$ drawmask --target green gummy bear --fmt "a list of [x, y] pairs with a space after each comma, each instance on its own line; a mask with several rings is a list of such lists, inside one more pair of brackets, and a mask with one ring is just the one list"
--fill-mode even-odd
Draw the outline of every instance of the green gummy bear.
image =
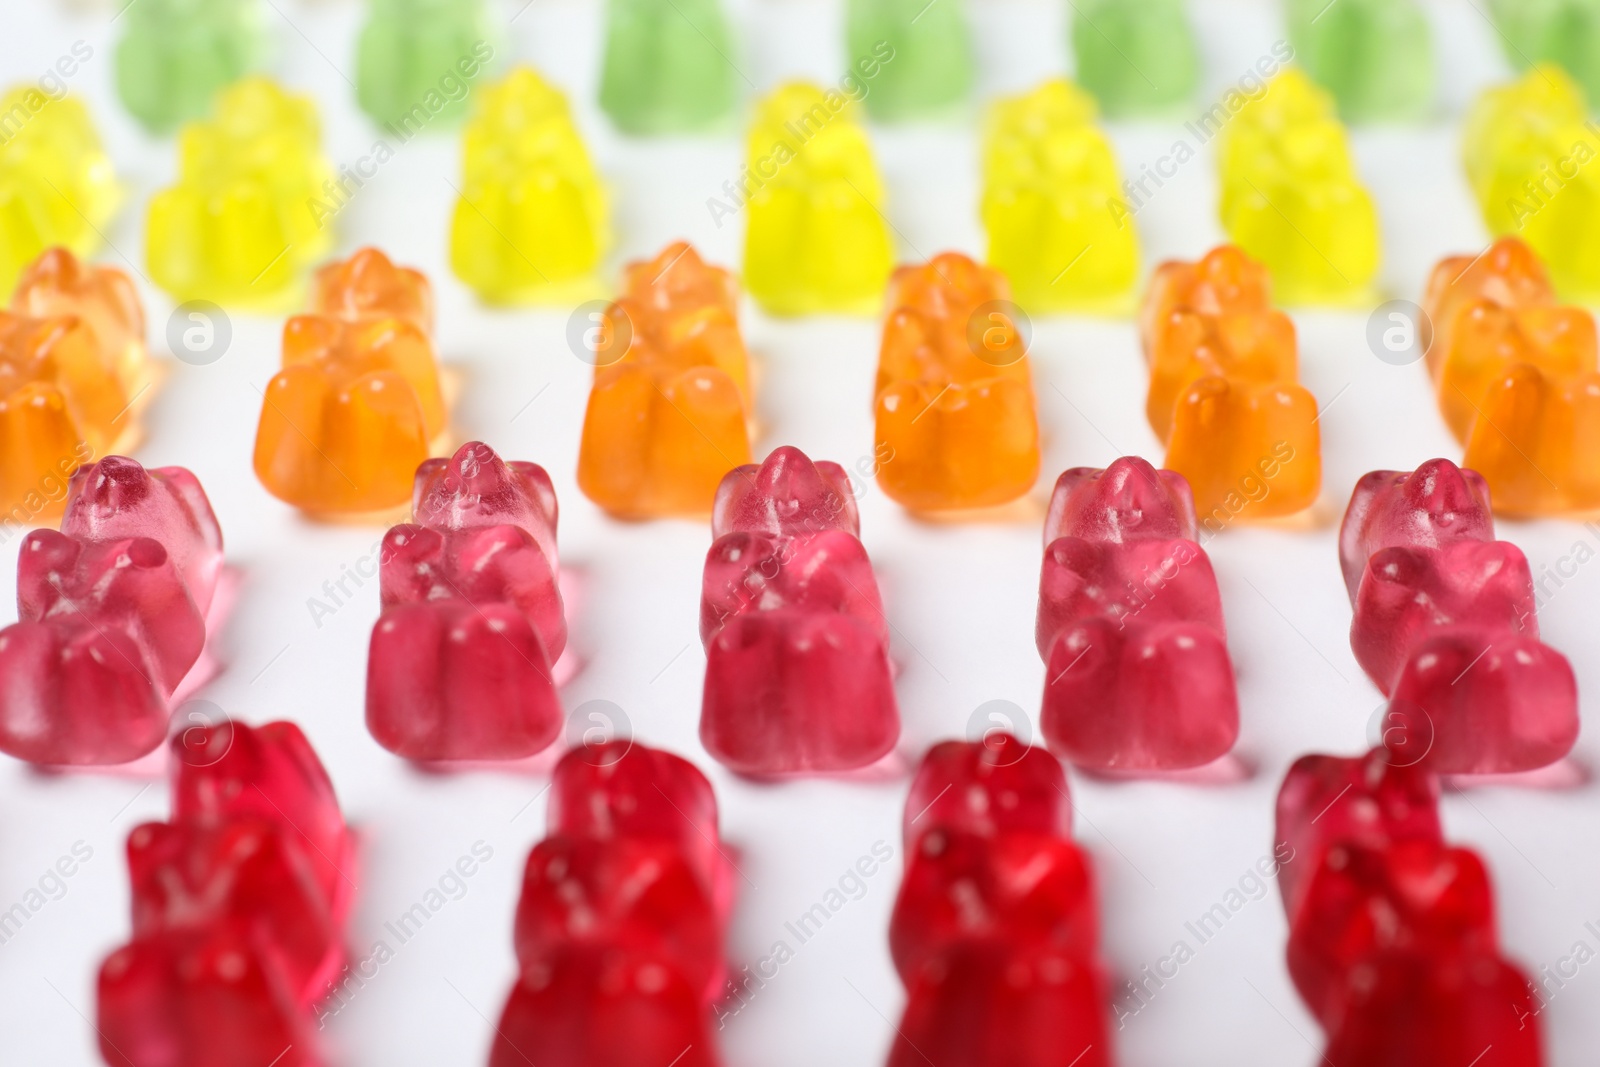
[[1553, 62], [1563, 67], [1584, 89], [1590, 102], [1600, 102], [1600, 0], [1491, 0], [1490, 7], [1501, 34], [1508, 60], [1520, 70], [1539, 62]]
[[1407, 120], [1425, 117], [1433, 101], [1435, 67], [1431, 35], [1423, 11], [1411, 0], [1287, 0], [1290, 37], [1298, 61], [1314, 79], [1332, 93], [1344, 121]]
[[1096, 96], [1104, 113], [1112, 117], [1173, 112], [1193, 96], [1200, 68], [1196, 43], [1182, 0], [1074, 0], [1071, 34], [1078, 83]]
[[847, 11], [848, 80], [864, 87], [866, 109], [874, 119], [891, 122], [931, 115], [956, 107], [967, 98], [973, 83], [974, 67], [963, 0], [849, 0]]
[[472, 82], [491, 64], [496, 37], [483, 0], [373, 0], [357, 46], [357, 97], [362, 110], [379, 123], [391, 125], [409, 137], [425, 127], [446, 128], [466, 117]]
[[115, 51], [115, 77], [118, 94], [127, 110], [151, 132], [168, 132], [183, 122], [208, 115], [217, 91], [259, 66], [266, 54], [265, 9], [257, 0], [137, 0], [122, 7], [125, 31]]
[[719, 0], [609, 0], [606, 38], [599, 102], [618, 128], [633, 134], [691, 132], [714, 126], [731, 115], [736, 100], [738, 73], [732, 34]]

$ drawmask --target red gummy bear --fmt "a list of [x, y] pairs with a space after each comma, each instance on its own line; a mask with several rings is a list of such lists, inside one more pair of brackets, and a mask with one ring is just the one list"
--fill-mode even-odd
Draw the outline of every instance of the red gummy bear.
[[300, 1004], [309, 1004], [336, 971], [343, 957], [325, 893], [307, 859], [287, 828], [266, 820], [240, 819], [212, 825], [153, 823], [138, 826], [129, 837], [127, 847], [133, 903], [133, 932], [136, 940], [174, 931], [201, 931], [214, 926], [233, 925], [261, 958], [277, 969]]
[[1374, 955], [1395, 950], [1415, 951], [1438, 957], [1461, 951], [1493, 953], [1496, 947], [1493, 895], [1485, 866], [1474, 852], [1418, 838], [1375, 848], [1341, 842], [1331, 846], [1305, 888], [1305, 897], [1291, 928], [1287, 966], [1302, 997], [1325, 1025], [1343, 1013], [1348, 977], [1358, 965], [1370, 964]]
[[669, 958], [618, 948], [578, 945], [540, 959], [524, 969], [498, 1022], [489, 1067], [637, 1067], [648, 1064], [676, 1067], [719, 1067], [700, 990], [681, 974]]
[[1354, 604], [1369, 557], [1387, 547], [1442, 548], [1464, 541], [1493, 541], [1494, 531], [1487, 484], [1478, 472], [1460, 468], [1447, 459], [1432, 459], [1412, 471], [1371, 471], [1358, 480], [1342, 522], [1339, 537], [1340, 561], [1349, 595]]
[[894, 961], [902, 980], [910, 984], [937, 955], [964, 939], [1003, 943], [1018, 952], [1038, 950], [1059, 953], [1081, 961], [1092, 961], [1098, 944], [1098, 918], [1088, 861], [1072, 842], [1056, 835], [1013, 830], [990, 836], [939, 829], [923, 834], [906, 871], [890, 922], [889, 940]]
[[1011, 830], [1070, 836], [1073, 808], [1061, 764], [1048, 751], [1027, 745], [1010, 734], [998, 730], [988, 733], [981, 741], [944, 741], [932, 747], [922, 760], [911, 785], [905, 807], [903, 832], [906, 854], [915, 854], [922, 836], [937, 831], [993, 837]]
[[1293, 926], [1308, 883], [1332, 846], [1339, 843], [1381, 850], [1396, 842], [1417, 840], [1438, 845], [1443, 841], [1438, 812], [1439, 789], [1436, 777], [1420, 766], [1395, 764], [1389, 751], [1379, 746], [1361, 757], [1348, 758], [1317, 754], [1302, 756], [1291, 766], [1279, 790], [1276, 805], [1275, 847], [1281, 862], [1278, 879], [1287, 915]]
[[228, 923], [197, 931], [174, 931], [141, 938], [109, 955], [99, 971], [96, 1026], [105, 1062], [123, 1067], [319, 1067], [321, 1063], [308, 1032], [308, 1015], [300, 1009], [280, 972], [257, 953], [248, 932]]
[[1490, 952], [1467, 951], [1443, 953], [1422, 949], [1384, 953], [1353, 969], [1337, 998], [1345, 1005], [1329, 1025], [1330, 1039], [1323, 1059], [1330, 1064], [1377, 1067], [1540, 1067], [1544, 1063], [1539, 1026], [1529, 1023], [1538, 1009], [1528, 979], [1515, 967]]
[[528, 859], [516, 914], [514, 935], [518, 961], [524, 970], [558, 955], [565, 945], [610, 946], [671, 961], [675, 969], [709, 998], [725, 981], [721, 931], [708, 886], [675, 845], [663, 839], [639, 838], [584, 839], [559, 835], [546, 838], [533, 849]]
[[1109, 1067], [1112, 1061], [1101, 982], [1093, 966], [1073, 954], [1041, 950], [1018, 953], [1014, 946], [984, 940], [958, 942], [925, 965], [910, 986], [907, 1006], [888, 1060], [888, 1067], [1016, 1067]]
[[1117, 543], [1151, 539], [1165, 541], [1198, 539], [1192, 491], [1183, 475], [1166, 469], [1159, 470], [1140, 457], [1120, 457], [1105, 469], [1082, 467], [1068, 469], [1059, 478], [1053, 491], [1044, 528], [1045, 545], [1065, 535], [1098, 542]]
[[719, 485], [714, 532], [719, 535], [708, 553], [703, 582], [702, 635], [708, 651], [700, 734], [708, 752], [740, 773], [763, 775], [844, 770], [868, 765], [891, 751], [899, 735], [899, 719], [887, 653], [887, 628], [870, 564], [855, 534], [856, 514], [843, 471], [835, 465], [815, 465], [795, 448], [782, 448], [756, 469], [736, 468]]
[[297, 844], [310, 864], [336, 926], [342, 925], [353, 894], [354, 847], [328, 775], [298, 725], [280, 720], [253, 728], [237, 722], [191, 727], [173, 738], [172, 806], [174, 822], [194, 824], [218, 824], [243, 818], [267, 820], [283, 828], [288, 839]]
[[414, 493], [415, 523], [393, 526], [385, 537], [380, 567], [383, 614], [372, 633], [368, 664], [367, 719], [370, 732], [387, 749], [412, 759], [515, 759], [542, 751], [559, 735], [563, 719], [552, 668], [565, 646], [566, 628], [557, 579], [555, 496], [546, 471], [531, 463], [505, 463], [486, 445], [472, 441], [448, 460], [430, 459], [418, 468]]
[[841, 465], [828, 461], [812, 462], [803, 452], [791, 446], [779, 446], [761, 465], [749, 464], [738, 466], [724, 476], [717, 490], [712, 521], [714, 538], [736, 531], [751, 531], [786, 537], [839, 529], [859, 537], [859, 520], [854, 491], [848, 474]]
[[1194, 541], [1149, 539], [1126, 542], [1098, 542], [1068, 535], [1049, 543], [1044, 556], [1036, 628], [1036, 646], [1045, 658], [1062, 631], [1081, 619], [1104, 619], [1117, 623], [1120, 630], [1160, 623], [1195, 623], [1212, 631], [1214, 641], [1221, 645], [1224, 627], [1220, 596], [1210, 560]]

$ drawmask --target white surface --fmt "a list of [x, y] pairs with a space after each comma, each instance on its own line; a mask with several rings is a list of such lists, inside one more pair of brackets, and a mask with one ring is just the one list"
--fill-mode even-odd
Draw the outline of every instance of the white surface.
[[[745, 877], [730, 938], [735, 963], [752, 963], [878, 839], [898, 855], [729, 1023], [721, 1036], [729, 1065], [865, 1067], [882, 1064], [903, 997], [886, 952], [886, 925], [899, 877], [898, 830], [906, 780], [749, 785], [723, 772], [699, 747], [696, 732], [703, 661], [695, 617], [707, 527], [693, 522], [623, 525], [606, 520], [577, 492], [572, 474], [590, 369], [567, 351], [563, 313], [485, 313], [444, 268], [446, 225], [457, 165], [451, 136], [407, 144], [339, 218], [342, 253], [369, 242], [428, 272], [441, 296], [439, 331], [444, 359], [466, 372], [455, 432], [548, 467], [560, 493], [562, 558], [585, 588], [569, 606], [572, 646], [586, 662], [563, 694], [568, 707], [599, 697], [625, 708], [639, 739], [688, 755], [712, 776]], [[361, 721], [366, 645], [377, 610], [375, 583], [317, 628], [306, 601], [373, 550], [382, 530], [312, 526], [266, 494], [249, 470], [259, 393], [277, 364], [279, 320], [236, 318], [232, 351], [209, 368], [177, 364], [149, 413], [143, 463], [189, 465], [208, 488], [245, 585], [221, 640], [226, 670], [202, 695], [246, 721], [293, 717], [310, 733], [362, 838], [364, 870], [350, 940], [358, 956], [481, 838], [495, 856], [328, 1025], [332, 1061], [356, 1067], [481, 1064], [514, 970], [510, 925], [522, 862], [542, 830], [544, 778], [524, 771], [423, 775], [377, 747]], [[1421, 366], [1389, 367], [1367, 351], [1364, 314], [1299, 314], [1304, 381], [1321, 400], [1326, 490], [1312, 530], [1232, 529], [1211, 542], [1239, 678], [1243, 726], [1237, 753], [1254, 774], [1238, 784], [1106, 783], [1072, 775], [1080, 839], [1098, 863], [1106, 962], [1118, 977], [1136, 977], [1271, 849], [1272, 800], [1286, 765], [1304, 751], [1359, 751], [1380, 697], [1351, 657], [1333, 527], [1359, 474], [1459, 453], [1434, 410]], [[79, 839], [94, 856], [0, 951], [0, 1062], [74, 1067], [98, 1062], [91, 1027], [95, 967], [129, 930], [122, 843], [133, 824], [166, 816], [164, 787], [123, 773], [44, 775], [9, 761], [0, 766], [0, 911], [12, 905]], [[978, 704], [1005, 698], [1036, 714], [1044, 674], [1031, 639], [1040, 549], [1038, 523], [957, 527], [917, 524], [869, 485], [860, 511], [893, 626], [907, 754], [963, 730]], [[1274, 889], [1236, 914], [1117, 1036], [1119, 1063], [1134, 1067], [1314, 1064], [1322, 1038], [1287, 982], [1282, 912]], [[592, 109], [599, 22], [594, 2], [533, 0], [510, 27], [507, 50], [541, 65], [572, 92], [615, 197], [620, 263], [687, 235], [715, 262], [738, 262], [738, 226], [714, 227], [704, 201], [739, 170], [739, 138], [624, 143]], [[1491, 787], [1445, 798], [1448, 834], [1483, 851], [1495, 876], [1506, 953], [1535, 971], [1598, 939], [1583, 924], [1600, 918], [1595, 786], [1556, 792]], [[1428, 129], [1357, 133], [1359, 160], [1383, 212], [1386, 287], [1414, 300], [1435, 259], [1486, 242], [1457, 163], [1456, 121], [1474, 89], [1507, 73], [1477, 0], [1435, 5], [1447, 119]], [[770, 322], [751, 313], [747, 337], [762, 366], [760, 454], [783, 442], [850, 465], [870, 453], [876, 322]], [[1040, 500], [1061, 468], [1161, 452], [1142, 415], [1146, 376], [1128, 321], [1039, 320], [1032, 355], [1047, 446]], [[142, 265], [143, 202], [174, 171], [174, 146], [142, 137], [110, 94], [113, 6], [6, 0], [0, 64], [6, 83], [38, 74], [80, 37], [96, 49], [70, 90], [89, 101], [131, 194], [103, 258]], [[970, 123], [954, 128], [877, 134], [903, 258], [982, 248], [975, 212], [977, 154]], [[276, 0], [281, 75], [322, 104], [329, 156], [347, 162], [367, 153], [376, 134], [355, 109], [347, 80], [360, 7], [351, 0]], [[762, 89], [783, 73], [840, 71], [837, 6], [801, 0], [745, 0], [742, 69]], [[1065, 64], [1063, 2], [976, 0], [974, 8], [985, 91], [1025, 87]], [[1197, 256], [1218, 240], [1210, 156], [1202, 153], [1139, 214], [1148, 259]], [[1209, 99], [1264, 53], [1283, 31], [1268, 3], [1196, 2]], [[1600, 681], [1592, 618], [1600, 568], [1589, 564], [1541, 599], [1544, 638], [1573, 659], [1587, 712]], [[1566, 982], [1543, 1014], [1553, 1065], [1579, 1067], [1600, 1044], [1600, 980], [1588, 966]], [[1539, 574], [1596, 534], [1565, 522], [1501, 524]], [[1114, 128], [1125, 173], [1169, 150], [1175, 125]], [[171, 302], [143, 285], [158, 351]], [[16, 539], [0, 550], [0, 602], [11, 597]], [[1584, 735], [1575, 758], [1593, 766], [1598, 739]]]

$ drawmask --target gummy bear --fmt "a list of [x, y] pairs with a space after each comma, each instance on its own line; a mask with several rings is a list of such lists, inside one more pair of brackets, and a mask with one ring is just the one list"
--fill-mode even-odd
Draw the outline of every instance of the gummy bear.
[[220, 92], [210, 118], [185, 126], [181, 134], [178, 182], [151, 198], [147, 218], [146, 259], [153, 280], [180, 301], [204, 300], [250, 308], [279, 306], [305, 267], [319, 259], [331, 245], [325, 184], [331, 189], [332, 171], [321, 153], [319, 121], [311, 98], [289, 94], [265, 76], [250, 76]]
[[1326, 0], [1290, 0], [1287, 13], [1295, 57], [1312, 77], [1334, 95], [1344, 121], [1357, 122], [1425, 119], [1433, 100], [1435, 74], [1434, 51], [1427, 19], [1415, 0], [1344, 0], [1330, 7]]
[[1046, 949], [1080, 960], [1094, 959], [1098, 941], [1098, 918], [1088, 860], [1072, 842], [1054, 834], [1011, 830], [992, 836], [939, 829], [922, 834], [908, 864], [890, 922], [889, 942], [896, 969], [908, 984], [944, 951], [968, 939], [1003, 943], [1018, 951]]
[[1445, 548], [1463, 542], [1491, 542], [1495, 539], [1487, 485], [1479, 472], [1463, 469], [1446, 459], [1430, 459], [1413, 472], [1380, 470], [1369, 472], [1358, 480], [1341, 524], [1339, 539], [1340, 562], [1348, 592], [1353, 605], [1370, 556], [1388, 547], [1407, 546], [1418, 548]]
[[482, 0], [371, 0], [356, 52], [356, 83], [358, 103], [369, 116], [397, 133], [412, 135], [429, 124], [455, 124], [466, 114], [467, 85], [492, 61], [497, 34]]
[[848, 0], [846, 7], [847, 54], [854, 63], [870, 58], [880, 61], [879, 73], [865, 84], [865, 104], [876, 121], [894, 122], [925, 117], [955, 108], [969, 95], [975, 73], [964, 2], [956, 0], [928, 6], [923, 0]]
[[152, 133], [167, 133], [182, 122], [206, 116], [218, 92], [261, 64], [267, 51], [267, 6], [254, 0], [143, 0], [125, 10], [125, 29], [115, 53], [115, 81], [121, 103]]
[[1274, 77], [1265, 92], [1248, 99], [1221, 132], [1218, 150], [1222, 224], [1235, 245], [1267, 265], [1280, 298], [1291, 304], [1352, 304], [1364, 301], [1378, 267], [1380, 243], [1376, 211], [1370, 195], [1359, 181], [1344, 130], [1334, 115], [1332, 99], [1296, 67]]
[[1045, 749], [1032, 747], [1003, 731], [992, 731], [978, 741], [945, 741], [931, 747], [919, 765], [906, 800], [903, 827], [904, 846], [908, 855], [917, 853], [922, 836], [937, 831], [953, 835], [974, 835], [993, 838], [1012, 831], [1068, 837], [1071, 829], [1072, 803], [1060, 763]]
[[886, 192], [865, 131], [856, 119], [856, 107], [848, 96], [799, 81], [779, 87], [760, 104], [747, 141], [746, 195], [732, 197], [732, 206], [714, 198], [711, 205], [716, 220], [743, 207], [748, 210], [743, 275], [751, 296], [770, 314], [791, 316], [821, 313], [870, 314], [878, 308], [892, 265], [893, 250], [883, 206]]
[[1379, 850], [1404, 841], [1443, 842], [1438, 810], [1439, 784], [1431, 771], [1415, 763], [1401, 763], [1383, 746], [1361, 756], [1351, 758], [1314, 754], [1298, 758], [1286, 774], [1276, 800], [1274, 854], [1279, 864], [1278, 881], [1286, 913], [1294, 926], [1303, 896], [1329, 850], [1339, 843]]
[[1467, 849], [1448, 848], [1433, 840], [1408, 840], [1377, 848], [1342, 842], [1332, 845], [1306, 887], [1304, 900], [1291, 929], [1288, 950], [1288, 969], [1303, 999], [1325, 1025], [1338, 1017], [1344, 1006], [1338, 999], [1349, 992], [1344, 981], [1359, 967], [1374, 965], [1373, 956], [1397, 950], [1422, 952], [1436, 958], [1460, 951], [1493, 953], [1496, 948], [1494, 904], [1487, 870], [1477, 854]]
[[1051, 79], [1029, 94], [1000, 100], [991, 110], [984, 135], [982, 216], [988, 233], [988, 261], [1009, 278], [1020, 302], [1035, 313], [1074, 310], [1121, 310], [1130, 297], [1139, 267], [1138, 232], [1123, 201], [1117, 165], [1109, 140], [1093, 125], [1096, 109], [1092, 98], [1064, 79]]
[[1495, 510], [1504, 515], [1531, 516], [1590, 510], [1600, 503], [1600, 374], [1592, 370], [1570, 376], [1547, 372], [1533, 363], [1517, 363], [1494, 378], [1480, 398], [1476, 420], [1467, 438], [1463, 463], [1480, 471], [1490, 486]]
[[737, 97], [739, 72], [732, 30], [720, 0], [608, 0], [606, 39], [599, 94], [600, 105], [620, 129], [635, 134], [695, 132], [717, 124], [731, 115]]
[[445, 428], [445, 409], [432, 340], [412, 319], [381, 317], [391, 312], [385, 307], [376, 315], [348, 318], [322, 314], [298, 315], [285, 322], [282, 368], [267, 385], [255, 444], [254, 465], [258, 477], [271, 494], [304, 510], [326, 514], [372, 511], [397, 505], [407, 500], [416, 470]]
[[12, 88], [0, 98], [0, 114], [6, 117], [0, 132], [0, 294], [11, 292], [24, 268], [49, 248], [62, 245], [81, 257], [97, 248], [122, 196], [110, 161], [85, 105], [78, 99], [48, 97], [39, 87], [25, 85]]
[[1183, 0], [1074, 0], [1070, 34], [1078, 81], [1094, 94], [1107, 114], [1116, 117], [1169, 113], [1191, 98], [1199, 77], [1199, 55]]
[[715, 538], [734, 532], [764, 533], [777, 537], [790, 537], [837, 529], [859, 538], [859, 517], [853, 484], [843, 466], [828, 460], [813, 462], [795, 447], [779, 446], [761, 465], [745, 464], [723, 476], [716, 493], [711, 529]]
[[1538, 64], [1516, 82], [1486, 90], [1468, 112], [1463, 131], [1462, 152], [1469, 181], [1478, 200], [1488, 229], [1496, 236], [1516, 234], [1541, 256], [1557, 289], [1567, 300], [1591, 304], [1600, 294], [1600, 256], [1591, 248], [1592, 219], [1600, 204], [1600, 177], [1586, 163], [1600, 152], [1600, 138], [1588, 116], [1588, 106], [1582, 90], [1563, 70], [1551, 64]]
[[1109, 545], [1148, 540], [1196, 540], [1198, 535], [1192, 493], [1185, 477], [1173, 471], [1155, 468], [1140, 457], [1120, 457], [1105, 469], [1082, 467], [1068, 469], [1059, 476], [1053, 491], [1044, 526], [1045, 546], [1066, 535]]
[[540, 752], [558, 736], [563, 721], [552, 669], [565, 645], [566, 633], [554, 551], [556, 516], [555, 495], [546, 471], [531, 463], [505, 463], [487, 446], [474, 441], [460, 448], [450, 461], [430, 460], [417, 469], [415, 522], [390, 528], [380, 555], [380, 585], [383, 613], [372, 632], [368, 664], [367, 719], [369, 729], [383, 747], [411, 759], [514, 759]]
[[94, 335], [102, 365], [114, 369], [126, 395], [133, 398], [144, 388], [150, 376], [145, 339], [144, 310], [137, 291], [127, 274], [117, 268], [81, 262], [70, 250], [58, 246], [46, 250], [24, 270], [11, 299], [11, 311], [18, 316], [36, 319], [76, 316]]
[[1557, 300], [1542, 259], [1527, 243], [1515, 235], [1496, 239], [1489, 249], [1476, 255], [1448, 256], [1436, 264], [1428, 280], [1422, 307], [1424, 314], [1422, 321], [1428, 371], [1437, 382], [1444, 364], [1455, 350], [1454, 325], [1469, 308], [1482, 304], [1518, 310], [1554, 306]]
[[126, 763], [155, 749], [166, 735], [169, 698], [199, 657], [206, 639], [204, 617], [221, 563], [221, 538], [205, 495], [190, 473], [177, 467], [147, 472], [132, 460], [111, 457], [77, 473], [69, 486], [63, 531], [37, 530], [24, 539], [18, 565], [19, 622], [0, 634], [0, 672], [9, 680], [0, 702], [0, 750], [34, 762], [61, 764]]
[[1271, 284], [1265, 268], [1234, 246], [1219, 246], [1196, 263], [1170, 262], [1157, 267], [1140, 313], [1141, 339], [1152, 376], [1147, 411], [1151, 424], [1168, 444], [1164, 465], [1187, 479], [1202, 526], [1213, 535], [1238, 518], [1278, 517], [1302, 511], [1314, 503], [1321, 485], [1320, 436], [1315, 398], [1295, 381], [1297, 363], [1294, 327], [1288, 318], [1271, 307]]
[[1018, 328], [1004, 276], [959, 253], [943, 253], [924, 265], [902, 268], [894, 275], [879, 358], [876, 389], [876, 454], [880, 457], [877, 478], [885, 493], [912, 511], [931, 512], [985, 507], [1006, 503], [1027, 493], [1037, 478], [1040, 460], [1039, 434], [1025, 341]]
[[333, 261], [318, 269], [312, 276], [309, 304], [310, 313], [351, 321], [388, 318], [403, 321], [431, 336], [434, 328], [434, 299], [430, 283], [425, 275], [412, 268], [398, 266], [378, 248], [364, 247], [347, 259]]
[[899, 719], [887, 654], [887, 624], [866, 552], [853, 532], [854, 511], [821, 507], [821, 516], [767, 533], [768, 516], [791, 507], [793, 483], [807, 483], [816, 491], [842, 477], [842, 469], [820, 470], [795, 448], [781, 448], [758, 469], [743, 466], [727, 474], [718, 499], [738, 500], [740, 512], [756, 529], [740, 529], [725, 505], [718, 514], [734, 528], [719, 533], [705, 560], [700, 630], [708, 652], [700, 738], [714, 757], [741, 773], [764, 775], [843, 770], [868, 765], [889, 752], [899, 735]]
[[578, 483], [585, 494], [615, 516], [637, 518], [704, 513], [710, 507], [719, 481], [730, 468], [749, 462], [752, 417], [748, 361], [737, 318], [738, 284], [728, 272], [706, 264], [690, 245], [678, 241], [652, 260], [633, 263], [625, 269], [626, 291], [601, 317], [595, 377], [586, 412], [579, 453]]
[[1489, 0], [1488, 7], [1501, 38], [1507, 60], [1518, 69], [1538, 64], [1556, 64], [1580, 84], [1588, 97], [1600, 99], [1600, 4], [1593, 0]]
[[483, 88], [463, 137], [463, 179], [450, 230], [450, 261], [455, 274], [490, 304], [558, 303], [593, 286], [592, 278], [611, 241], [606, 192], [571, 116], [566, 97], [527, 66], [517, 66], [502, 81]]

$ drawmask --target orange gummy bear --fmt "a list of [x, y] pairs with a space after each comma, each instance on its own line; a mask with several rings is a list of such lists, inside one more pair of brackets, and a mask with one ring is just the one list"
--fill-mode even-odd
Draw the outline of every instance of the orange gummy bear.
[[103, 363], [115, 371], [130, 399], [144, 388], [149, 376], [146, 347], [144, 311], [136, 288], [125, 272], [115, 268], [81, 262], [70, 250], [59, 247], [48, 249], [23, 271], [12, 298], [11, 309], [15, 314], [37, 318], [76, 316], [92, 331]]
[[1313, 504], [1321, 488], [1320, 439], [1315, 398], [1298, 383], [1297, 341], [1293, 322], [1271, 304], [1270, 279], [1265, 267], [1235, 247], [1223, 245], [1194, 263], [1168, 262], [1156, 269], [1140, 315], [1141, 338], [1151, 377], [1146, 416], [1168, 449], [1163, 466], [1184, 475], [1194, 491], [1197, 513], [1213, 530], [1239, 517], [1265, 518], [1293, 514]]
[[1438, 379], [1443, 362], [1454, 344], [1453, 333], [1454, 325], [1465, 305], [1482, 301], [1512, 308], [1550, 307], [1556, 305], [1556, 296], [1543, 263], [1531, 247], [1517, 237], [1501, 237], [1484, 254], [1447, 257], [1437, 264], [1430, 275], [1423, 303], [1424, 322], [1432, 331], [1426, 338], [1426, 362], [1430, 375]]
[[424, 276], [395, 268], [381, 253], [365, 250], [346, 262], [322, 269], [313, 288], [316, 313], [291, 317], [284, 327], [282, 367], [266, 388], [255, 447], [254, 466], [258, 477], [272, 495], [310, 512], [327, 514], [367, 512], [398, 506], [409, 500], [416, 469], [445, 428], [445, 409], [432, 342], [423, 324], [431, 321], [432, 297]]
[[942, 253], [923, 265], [902, 267], [892, 276], [876, 379], [876, 432], [877, 480], [887, 495], [913, 511], [931, 512], [996, 506], [1025, 495], [1036, 481], [1040, 464], [1039, 433], [1026, 346], [1011, 309], [1009, 286], [1003, 274], [958, 253]]
[[587, 497], [614, 516], [634, 519], [710, 513], [720, 479], [732, 468], [750, 462], [751, 388], [747, 354], [737, 321], [738, 284], [729, 272], [706, 264], [689, 244], [677, 241], [651, 260], [632, 263], [624, 269], [624, 294], [604, 312], [594, 332], [596, 369], [582, 432], [578, 465], [578, 484]]
[[67, 479], [80, 465], [109, 452], [128, 407], [128, 398], [114, 366], [104, 359], [95, 335], [82, 319], [71, 316], [36, 318], [0, 312], [0, 514], [0, 522], [23, 525], [60, 515], [65, 500]]

